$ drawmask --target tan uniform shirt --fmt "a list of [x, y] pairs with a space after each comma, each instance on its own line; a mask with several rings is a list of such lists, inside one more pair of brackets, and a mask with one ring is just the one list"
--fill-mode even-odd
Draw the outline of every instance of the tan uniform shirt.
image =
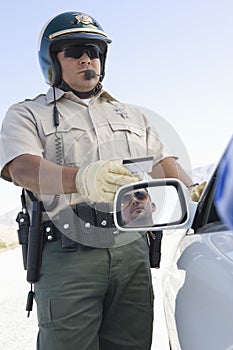
[[[154, 129], [140, 110], [130, 105], [120, 103], [104, 90], [87, 105], [71, 92], [65, 92], [56, 88], [56, 103], [59, 114], [59, 127], [54, 127], [53, 114], [54, 100], [53, 91], [51, 87], [46, 95], [42, 94], [32, 99], [21, 102], [10, 107], [3, 122], [0, 141], [0, 157], [1, 177], [9, 179], [7, 164], [16, 157], [23, 154], [29, 154], [43, 157], [58, 164], [74, 167], [80, 167], [100, 159], [105, 160], [120, 160], [151, 155], [154, 157], [154, 164], [171, 155], [162, 142]], [[63, 207], [64, 202], [70, 205], [80, 202], [80, 197], [78, 193], [61, 195], [58, 204], [52, 211], [52, 217]], [[54, 196], [48, 195], [42, 195], [42, 199], [48, 205], [54, 201]]]

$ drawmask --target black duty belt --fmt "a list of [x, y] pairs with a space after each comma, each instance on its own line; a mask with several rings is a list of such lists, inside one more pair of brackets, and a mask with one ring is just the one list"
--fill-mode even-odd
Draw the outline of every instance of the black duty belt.
[[94, 203], [90, 205], [86, 203], [81, 203], [76, 205], [74, 211], [79, 218], [84, 222], [93, 226], [98, 227], [115, 228], [113, 216], [113, 213], [109, 211], [112, 209], [109, 203]]
[[51, 221], [45, 222], [43, 224], [44, 238], [45, 236], [46, 241], [53, 241], [59, 238], [62, 240], [63, 246], [76, 246], [77, 242], [82, 245], [101, 248], [113, 246], [114, 244], [114, 234], [118, 233], [114, 224], [113, 213], [109, 211], [112, 209], [108, 203], [94, 203], [90, 205], [86, 203], [77, 204], [72, 210], [69, 206], [64, 210], [60, 212], [60, 219], [58, 225], [55, 226]]

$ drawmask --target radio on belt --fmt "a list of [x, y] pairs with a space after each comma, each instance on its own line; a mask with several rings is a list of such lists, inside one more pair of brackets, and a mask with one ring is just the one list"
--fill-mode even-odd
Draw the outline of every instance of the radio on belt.
[[153, 156], [147, 156], [149, 157], [132, 158], [123, 160], [122, 165], [126, 167], [132, 174], [135, 174], [148, 173], [152, 171], [153, 161]]

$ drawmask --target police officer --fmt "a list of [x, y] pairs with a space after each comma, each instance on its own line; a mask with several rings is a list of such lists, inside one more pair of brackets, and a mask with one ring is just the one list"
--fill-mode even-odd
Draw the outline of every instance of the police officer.
[[[72, 11], [59, 14], [49, 21], [41, 32], [39, 50], [39, 63], [46, 81], [50, 86], [48, 92], [16, 104], [10, 107], [3, 122], [1, 136], [1, 177], [32, 192], [43, 204], [42, 224], [48, 241], [44, 245], [39, 281], [35, 282], [35, 296], [37, 305], [39, 328], [37, 350], [73, 349], [92, 350], [149, 350], [151, 346], [153, 315], [153, 297], [147, 241], [144, 236], [137, 233], [120, 233], [115, 230], [111, 218], [111, 204], [118, 186], [139, 180], [122, 165], [122, 159], [152, 155], [154, 159], [152, 177], [176, 177], [181, 179], [188, 187], [192, 182], [160, 140], [159, 136], [141, 111], [129, 105], [120, 103], [101, 87], [105, 72], [105, 63], [108, 46], [111, 41], [97, 21], [87, 14]], [[30, 215], [31, 201], [27, 195], [27, 204]], [[106, 204], [109, 209], [99, 210], [100, 204]], [[47, 235], [52, 228], [56, 235]], [[75, 219], [81, 216], [81, 224]], [[104, 226], [108, 226], [107, 235], [104, 230]]]

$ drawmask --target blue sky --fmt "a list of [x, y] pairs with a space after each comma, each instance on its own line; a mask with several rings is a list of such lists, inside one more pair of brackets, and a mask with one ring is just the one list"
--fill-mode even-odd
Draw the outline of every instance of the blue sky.
[[[174, 0], [114, 1], [104, 0], [79, 2], [75, 1], [48, 1], [42, 0], [37, 2], [22, 0], [18, 2], [3, 2], [0, 15], [1, 51], [0, 75], [2, 84], [0, 110], [0, 124], [8, 107], [15, 102], [30, 98], [48, 89], [41, 74], [37, 58], [38, 40], [41, 29], [50, 18], [61, 12], [73, 10], [87, 13], [95, 17], [113, 41], [109, 49], [104, 87], [120, 100], [145, 107], [159, 114], [174, 128], [184, 144], [193, 167], [216, 162], [219, 158], [232, 133], [233, 125], [232, 117], [233, 109], [233, 24], [232, 20], [233, 0]], [[18, 205], [19, 188], [0, 180], [0, 213]]]

